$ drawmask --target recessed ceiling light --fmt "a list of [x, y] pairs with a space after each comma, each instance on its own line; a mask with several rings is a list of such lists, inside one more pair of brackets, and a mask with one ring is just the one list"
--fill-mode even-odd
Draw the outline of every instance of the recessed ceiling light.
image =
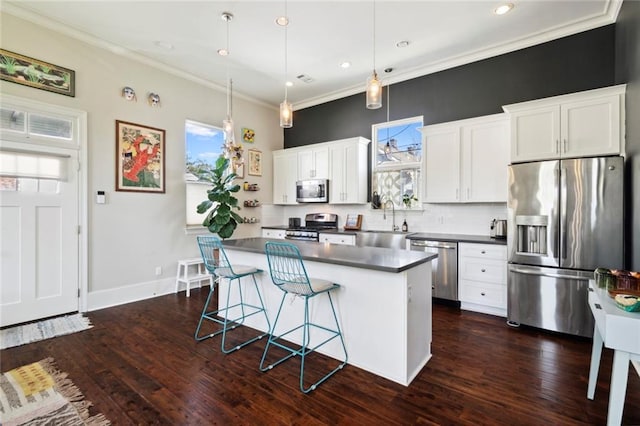
[[289, 81], [286, 81], [285, 85], [288, 87], [292, 87], [293, 86], [293, 82]]
[[155, 44], [155, 45], [164, 49], [171, 50], [174, 48], [174, 45], [168, 42], [164, 41], [157, 41], [153, 43]]
[[396, 47], [401, 48], [403, 48], [409, 46], [410, 42], [405, 40], [404, 40], [396, 43]]
[[289, 22], [288, 17], [284, 16], [279, 16], [281, 17], [277, 17], [275, 21], [277, 25], [282, 26], [287, 26]]
[[494, 14], [499, 15], [503, 15], [507, 13], [512, 10], [514, 6], [513, 3], [506, 3], [495, 8], [494, 10]]
[[220, 48], [222, 49], [218, 49], [217, 52], [220, 56], [227, 56], [229, 55], [229, 51], [225, 48]]
[[345, 69], [350, 67], [351, 65], [351, 63], [347, 61], [340, 63], [340, 67]]

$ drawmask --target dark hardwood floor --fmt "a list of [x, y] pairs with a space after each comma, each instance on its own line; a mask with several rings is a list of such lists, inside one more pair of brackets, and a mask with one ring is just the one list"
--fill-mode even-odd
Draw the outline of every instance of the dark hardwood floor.
[[[347, 424], [536, 425], [605, 424], [612, 356], [611, 350], [604, 350], [595, 401], [586, 399], [591, 340], [556, 335], [531, 329], [514, 329], [507, 326], [503, 318], [462, 311], [449, 307], [434, 304], [433, 357], [408, 388], [348, 365], [313, 392], [305, 396], [298, 389], [298, 360], [292, 360], [264, 374], [257, 370], [265, 341], [259, 341], [229, 355], [221, 354], [219, 336], [199, 343], [192, 338], [208, 288], [204, 287], [186, 298], [184, 292], [94, 312], [87, 314], [95, 326], [91, 330], [1, 351], [2, 372], [51, 356], [95, 406], [91, 410], [103, 412], [116, 425], [148, 424], [198, 425], [209, 424]], [[640, 424], [640, 380], [631, 367], [622, 424]], [[362, 330], [374, 339], [383, 339], [372, 324], [370, 329]], [[318, 356], [313, 360], [319, 368], [327, 365], [328, 358]]]

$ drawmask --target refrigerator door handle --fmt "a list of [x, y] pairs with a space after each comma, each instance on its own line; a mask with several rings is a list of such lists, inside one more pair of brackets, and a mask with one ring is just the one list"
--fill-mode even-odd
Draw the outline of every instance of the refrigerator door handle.
[[[567, 177], [566, 179], [567, 169], [562, 167], [560, 170], [560, 246], [559, 259], [564, 259], [567, 257], [566, 250], [567, 216]], [[562, 265], [562, 262], [559, 263]]]
[[542, 272], [537, 269], [519, 267], [511, 265], [510, 270], [512, 272], [519, 273], [528, 275], [541, 276], [555, 278], [569, 279], [574, 280], [587, 281], [590, 279], [584, 277], [573, 275], [569, 275], [560, 273], [556, 273]]

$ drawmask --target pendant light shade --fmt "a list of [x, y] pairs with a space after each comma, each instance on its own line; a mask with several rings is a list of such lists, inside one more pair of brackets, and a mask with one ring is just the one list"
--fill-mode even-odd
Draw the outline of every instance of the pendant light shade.
[[293, 125], [293, 116], [292, 103], [288, 102], [285, 95], [285, 99], [280, 105], [280, 127], [285, 128], [291, 128]]
[[[227, 151], [231, 151], [235, 141], [234, 134], [234, 125], [232, 117], [232, 88], [233, 82], [231, 78], [229, 78], [229, 70], [227, 64], [227, 115], [225, 120], [223, 120], [223, 130]], [[227, 39], [224, 57], [229, 54], [229, 24], [234, 15], [229, 12], [223, 12], [221, 17], [226, 23], [226, 35]]]
[[284, 69], [285, 91], [285, 96], [283, 101], [280, 105], [280, 127], [285, 128], [289, 128], [293, 127], [293, 113], [292, 104], [287, 99], [287, 83], [286, 85], [288, 66], [288, 58], [287, 54], [288, 46], [287, 31], [289, 22], [289, 18], [287, 12], [287, 3], [285, 0], [285, 15], [277, 20], [278, 25], [284, 26], [284, 39], [285, 43], [284, 50]]
[[375, 36], [376, 14], [375, 0], [373, 3], [373, 72], [367, 81], [366, 90], [366, 109], [377, 109], [382, 107], [382, 85], [381, 81], [378, 77], [376, 70], [375, 45]]
[[380, 80], [377, 75], [376, 71], [374, 69], [373, 73], [367, 81], [366, 94], [366, 105], [367, 109], [378, 109], [382, 107], [382, 84]]

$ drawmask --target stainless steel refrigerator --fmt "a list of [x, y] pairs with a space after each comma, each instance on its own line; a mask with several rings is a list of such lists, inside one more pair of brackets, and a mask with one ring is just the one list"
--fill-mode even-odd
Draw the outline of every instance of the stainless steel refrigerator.
[[596, 158], [566, 159], [509, 165], [508, 231], [507, 235], [508, 255], [508, 321], [512, 324], [522, 324], [559, 332], [590, 337], [593, 333], [593, 318], [587, 303], [588, 282], [597, 266], [615, 269], [623, 267], [623, 157], [600, 157]]

